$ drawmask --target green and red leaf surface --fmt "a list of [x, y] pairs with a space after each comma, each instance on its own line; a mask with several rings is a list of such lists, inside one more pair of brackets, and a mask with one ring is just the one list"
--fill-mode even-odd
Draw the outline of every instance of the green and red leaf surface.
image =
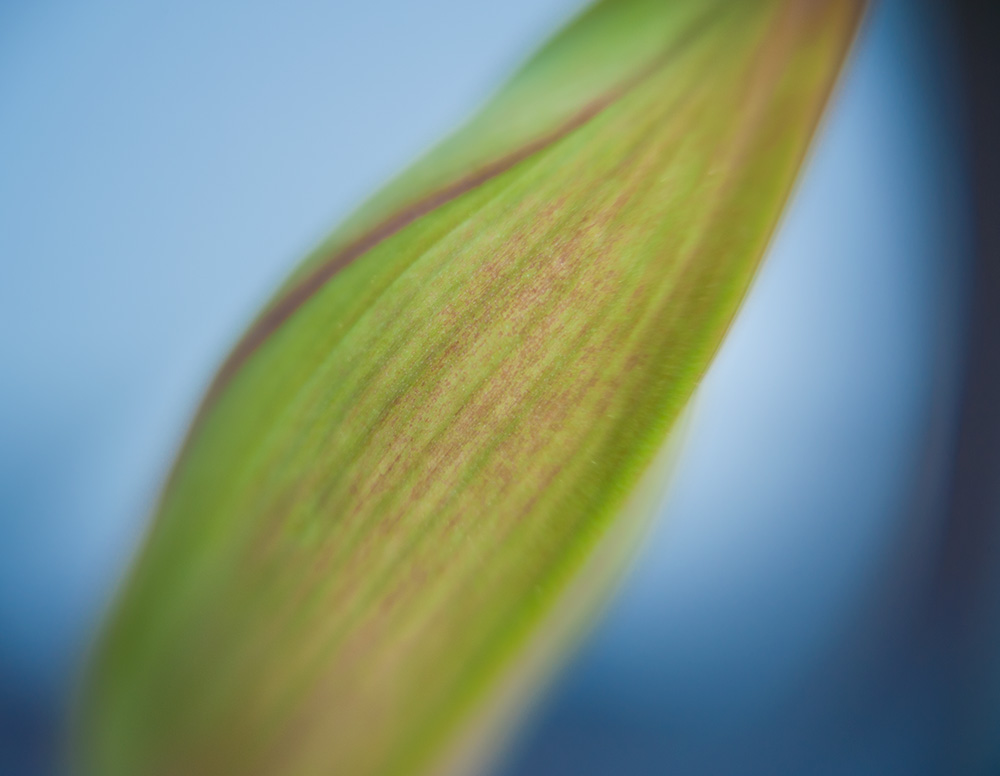
[[483, 723], [530, 663], [547, 665], [609, 587], [629, 543], [655, 505], [656, 460], [730, 324], [765, 251], [858, 23], [862, 4], [854, 0], [604, 0], [560, 33], [470, 122], [378, 195], [299, 267], [233, 350], [212, 386], [166, 487], [147, 541], [114, 610], [87, 682], [80, 724], [86, 767], [105, 776], [176, 774], [408, 774], [469, 763], [462, 741], [495, 723]]

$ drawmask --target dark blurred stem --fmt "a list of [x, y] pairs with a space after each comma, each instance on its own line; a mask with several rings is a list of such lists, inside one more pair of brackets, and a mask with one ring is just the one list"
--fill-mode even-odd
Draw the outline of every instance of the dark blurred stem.
[[939, 712], [946, 745], [944, 766], [949, 774], [1000, 773], [1000, 145], [1000, 3], [995, 0], [940, 0], [954, 20], [959, 39], [964, 97], [967, 158], [974, 199], [975, 257], [968, 345], [957, 451], [943, 544], [928, 610], [928, 643], [941, 679]]

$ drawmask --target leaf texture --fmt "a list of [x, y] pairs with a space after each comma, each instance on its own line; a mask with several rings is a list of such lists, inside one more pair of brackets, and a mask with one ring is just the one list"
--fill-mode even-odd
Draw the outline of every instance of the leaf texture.
[[650, 511], [665, 442], [736, 312], [768, 243], [861, 14], [857, 0], [607, 0], [593, 7], [550, 42], [472, 121], [367, 204], [297, 269], [230, 354], [209, 391], [162, 497], [153, 526], [101, 640], [85, 687], [80, 722], [84, 767], [103, 776], [187, 774], [408, 774], [469, 765], [480, 740], [518, 704], [514, 686], [533, 686], [612, 581], [630, 541]]

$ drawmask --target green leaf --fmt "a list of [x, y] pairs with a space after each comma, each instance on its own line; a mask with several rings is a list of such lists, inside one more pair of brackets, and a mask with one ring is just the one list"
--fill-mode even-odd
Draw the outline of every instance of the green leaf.
[[657, 500], [670, 433], [737, 311], [774, 228], [859, 18], [861, 0], [610, 0], [597, 4], [548, 44], [471, 122], [373, 199], [296, 271], [234, 349], [213, 384], [166, 487], [145, 546], [117, 603], [87, 678], [79, 720], [83, 766], [101, 776], [180, 774], [406, 774], [471, 767], [506, 726], [607, 593]]

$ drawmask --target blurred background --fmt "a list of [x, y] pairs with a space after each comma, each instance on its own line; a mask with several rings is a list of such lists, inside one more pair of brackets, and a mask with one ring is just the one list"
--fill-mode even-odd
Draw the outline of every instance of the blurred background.
[[[996, 516], [1000, 515], [996, 398], [1000, 396], [996, 238], [996, 14], [991, 3], [885, 0], [873, 5], [753, 293], [696, 398], [670, 496], [620, 594], [535, 709], [497, 774], [858, 775], [1000, 773], [1000, 690]], [[201, 394], [229, 345], [292, 265], [362, 199], [467, 116], [525, 55], [586, 4], [582, 0], [286, 2], [0, 0], [0, 774], [58, 774], [53, 752], [80, 659], [143, 530], [154, 497]]]

